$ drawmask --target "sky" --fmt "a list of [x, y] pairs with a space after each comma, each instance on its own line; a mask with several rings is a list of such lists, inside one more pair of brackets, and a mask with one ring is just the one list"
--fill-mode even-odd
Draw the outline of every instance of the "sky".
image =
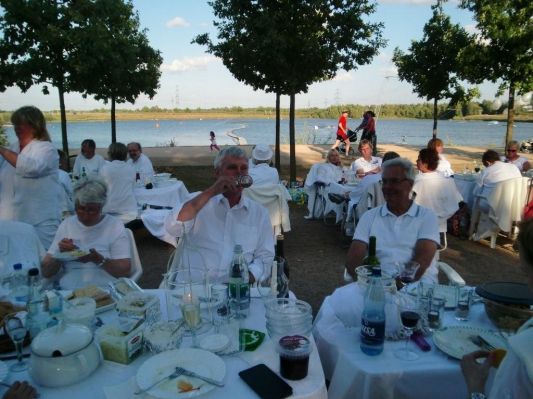
[[[261, 91], [256, 91], [235, 79], [220, 60], [205, 52], [205, 48], [191, 42], [192, 38], [201, 33], [209, 33], [212, 39], [216, 39], [216, 31], [212, 24], [213, 12], [205, 0], [134, 0], [133, 4], [139, 15], [141, 28], [146, 28], [151, 47], [161, 51], [163, 59], [160, 87], [155, 97], [140, 96], [134, 104], [118, 104], [117, 108], [127, 109], [157, 106], [164, 108], [194, 108], [275, 106], [275, 95]], [[400, 82], [391, 59], [395, 47], [406, 52], [412, 40], [421, 40], [424, 26], [431, 16], [431, 5], [437, 0], [377, 0], [377, 12], [368, 18], [372, 21], [384, 22], [383, 36], [389, 43], [380, 51], [371, 64], [349, 71], [340, 70], [334, 79], [311, 85], [308, 92], [296, 96], [296, 108], [323, 107], [339, 104], [385, 104], [416, 103], [426, 101], [412, 92], [412, 86], [406, 82]], [[59, 110], [58, 90], [52, 87], [49, 95], [43, 95], [39, 86], [33, 86], [26, 94], [15, 88], [10, 88], [0, 95], [0, 110], [13, 110], [21, 106], [32, 104], [44, 110]], [[452, 22], [460, 24], [470, 32], [474, 30], [475, 24], [470, 13], [457, 7], [457, 1], [451, 0], [444, 5], [445, 12], [451, 17]], [[110, 106], [90, 98], [84, 99], [78, 93], [68, 93], [65, 100], [67, 110], [89, 110]], [[479, 86], [483, 99], [493, 100], [497, 89], [496, 84], [486, 83]], [[281, 101], [281, 107], [288, 107], [289, 99], [285, 95]]]

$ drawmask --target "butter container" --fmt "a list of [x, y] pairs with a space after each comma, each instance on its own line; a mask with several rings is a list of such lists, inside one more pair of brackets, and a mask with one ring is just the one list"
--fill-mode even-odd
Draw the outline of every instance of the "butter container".
[[130, 292], [119, 301], [117, 307], [120, 316], [123, 317], [143, 318], [148, 322], [152, 323], [160, 320], [161, 317], [160, 304], [159, 298], [155, 295], [143, 292]]
[[96, 336], [100, 346], [104, 359], [124, 364], [128, 364], [142, 353], [143, 343], [143, 334], [144, 324], [141, 324], [128, 333], [123, 331], [119, 325], [109, 324], [104, 325], [96, 331]]

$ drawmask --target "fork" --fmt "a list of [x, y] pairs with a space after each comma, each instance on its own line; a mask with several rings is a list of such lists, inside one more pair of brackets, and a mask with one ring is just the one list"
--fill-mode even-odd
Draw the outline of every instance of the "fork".
[[181, 367], [176, 367], [176, 371], [178, 371], [182, 374], [190, 377], [197, 378], [215, 386], [222, 387], [225, 385], [224, 382], [218, 381], [211, 378], [200, 375], [192, 371], [185, 369]]
[[475, 344], [477, 346], [482, 349], [485, 349], [489, 351], [492, 351], [496, 348], [488, 342], [479, 335], [475, 336], [471, 336], [470, 338], [471, 342]]
[[165, 377], [160, 379], [152, 384], [146, 388], [138, 390], [139, 391], [134, 392], [135, 396], [146, 392], [153, 388], [159, 384], [164, 381], [173, 379], [178, 377], [184, 373], [176, 368], [174, 372], [171, 374]]

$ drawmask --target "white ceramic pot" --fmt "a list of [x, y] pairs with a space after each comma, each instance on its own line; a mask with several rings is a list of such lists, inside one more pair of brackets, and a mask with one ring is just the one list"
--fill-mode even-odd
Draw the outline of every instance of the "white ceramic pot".
[[29, 369], [29, 374], [37, 384], [48, 387], [60, 387], [76, 383], [85, 379], [96, 370], [102, 361], [102, 356], [100, 348], [96, 342], [90, 329], [83, 325], [60, 322], [58, 325], [45, 329], [36, 336], [32, 342]]

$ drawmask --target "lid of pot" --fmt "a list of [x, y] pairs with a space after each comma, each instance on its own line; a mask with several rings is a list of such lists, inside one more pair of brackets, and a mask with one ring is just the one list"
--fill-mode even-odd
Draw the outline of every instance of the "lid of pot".
[[93, 341], [93, 334], [85, 325], [65, 323], [61, 321], [56, 325], [40, 332], [33, 340], [31, 344], [31, 351], [36, 355], [44, 357], [64, 357], [79, 351], [88, 346]]
[[509, 282], [490, 282], [488, 283], [482, 284], [476, 287], [476, 293], [481, 297], [501, 303], [514, 304], [533, 305], [533, 293], [525, 283]]

